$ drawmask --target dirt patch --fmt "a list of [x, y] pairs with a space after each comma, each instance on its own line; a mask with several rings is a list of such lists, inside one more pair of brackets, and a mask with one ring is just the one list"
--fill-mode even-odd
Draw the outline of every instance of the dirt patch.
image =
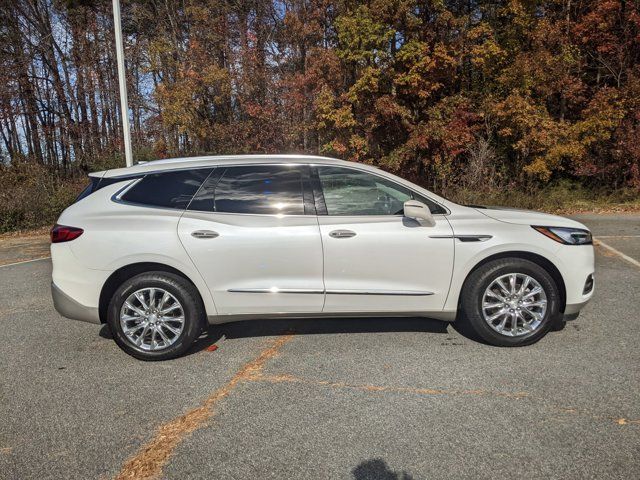
[[0, 233], [0, 243], [5, 239], [9, 238], [24, 237], [46, 237], [48, 238], [51, 227], [47, 226], [48, 227], [41, 227], [36, 229], [22, 230], [18, 230], [10, 232]]
[[47, 232], [32, 231], [29, 235], [11, 235], [5, 234], [0, 237], [0, 266], [25, 261], [48, 257], [50, 254], [50, 240]]
[[595, 248], [598, 253], [599, 254], [606, 257], [617, 257], [617, 255], [609, 250], [603, 247], [599, 241], [594, 239], [593, 244]]

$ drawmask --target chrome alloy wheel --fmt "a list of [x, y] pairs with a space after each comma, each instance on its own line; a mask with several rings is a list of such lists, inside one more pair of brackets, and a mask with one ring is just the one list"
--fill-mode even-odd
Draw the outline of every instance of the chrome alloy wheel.
[[169, 292], [161, 288], [154, 288], [150, 287], [138, 290], [130, 295], [123, 304], [120, 313], [120, 324], [126, 339], [139, 349], [146, 351], [156, 351], [164, 349], [172, 345], [178, 339], [184, 328], [185, 317], [183, 308], [179, 301]]
[[545, 291], [537, 280], [530, 276], [522, 273], [510, 273], [494, 279], [486, 289], [482, 301], [482, 308], [483, 318], [492, 329], [503, 335], [513, 337], [521, 336], [532, 332], [539, 328], [547, 310], [547, 296]]

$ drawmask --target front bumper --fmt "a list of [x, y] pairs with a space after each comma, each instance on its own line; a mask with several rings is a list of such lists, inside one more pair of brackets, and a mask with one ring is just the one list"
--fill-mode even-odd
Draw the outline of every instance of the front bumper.
[[[592, 298], [595, 285], [593, 274], [590, 274], [587, 278], [583, 292], [584, 300], [576, 303], [567, 303], [565, 307], [564, 314], [564, 320], [575, 320], [579, 316], [580, 312]], [[590, 282], [590, 287], [587, 286]], [[585, 290], [588, 288], [588, 291]]]
[[51, 286], [51, 291], [55, 309], [63, 316], [67, 318], [97, 324], [101, 324], [98, 308], [84, 306], [67, 295], [58, 287], [52, 281]]
[[[595, 290], [595, 282], [593, 281], [594, 269], [594, 251], [591, 245], [578, 246], [568, 245], [566, 246], [562, 245], [556, 253], [557, 257], [555, 263], [558, 268], [565, 283], [566, 301], [564, 312], [564, 320], [572, 320], [577, 318], [582, 308], [589, 302], [593, 295]], [[591, 282], [590, 288], [586, 288], [590, 278]]]
[[580, 312], [585, 305], [589, 303], [590, 299], [580, 303], [568, 304], [565, 306], [564, 317], [565, 320], [574, 320], [579, 317]]

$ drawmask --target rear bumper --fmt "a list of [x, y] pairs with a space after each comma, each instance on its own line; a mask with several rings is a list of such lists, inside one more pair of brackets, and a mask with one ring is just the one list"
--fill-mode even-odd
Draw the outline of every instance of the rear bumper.
[[84, 306], [67, 295], [58, 287], [52, 281], [51, 286], [51, 291], [55, 309], [63, 316], [70, 319], [78, 320], [96, 324], [101, 324], [98, 308]]

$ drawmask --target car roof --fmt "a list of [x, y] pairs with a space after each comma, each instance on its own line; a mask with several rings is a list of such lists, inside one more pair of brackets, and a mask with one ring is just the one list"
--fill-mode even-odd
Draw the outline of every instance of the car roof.
[[156, 172], [187, 169], [234, 165], [269, 164], [313, 164], [345, 166], [380, 174], [399, 183], [404, 185], [408, 188], [420, 191], [426, 196], [447, 207], [455, 204], [405, 179], [381, 170], [377, 166], [320, 156], [296, 154], [257, 154], [255, 155], [231, 155], [187, 157], [166, 159], [140, 163], [130, 167], [91, 173], [90, 176], [107, 178], [120, 177], [135, 177]]
[[222, 165], [266, 164], [277, 163], [306, 164], [320, 163], [326, 165], [363, 165], [328, 157], [291, 154], [270, 154], [268, 155], [232, 155], [188, 157], [165, 159], [139, 163], [131, 167], [114, 169], [105, 171], [92, 173], [91, 176], [102, 177], [113, 177], [135, 175], [167, 170], [198, 168], [211, 166]]

